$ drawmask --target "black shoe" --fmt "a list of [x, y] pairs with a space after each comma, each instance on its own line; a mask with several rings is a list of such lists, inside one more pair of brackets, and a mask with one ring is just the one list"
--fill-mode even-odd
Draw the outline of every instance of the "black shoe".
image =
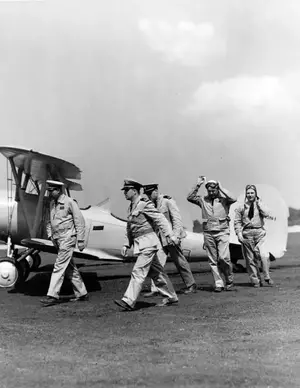
[[184, 288], [179, 291], [179, 293], [184, 294], [196, 293], [197, 291], [197, 286], [195, 283], [190, 286], [191, 287]]
[[49, 306], [54, 305], [61, 303], [61, 300], [59, 298], [55, 298], [50, 296], [47, 296], [43, 298], [39, 301], [45, 306]]
[[90, 295], [86, 294], [82, 296], [69, 299], [70, 302], [77, 302], [77, 301], [81, 302], [85, 301], [89, 301], [89, 296]]
[[225, 290], [228, 291], [232, 291], [234, 288], [234, 283], [232, 282], [227, 284], [226, 285]]
[[214, 292], [218, 293], [223, 291], [224, 289], [224, 287], [215, 287], [214, 290]]
[[270, 285], [268, 286], [273, 286], [274, 285], [274, 281], [270, 278], [271, 279], [265, 279], [266, 284]]
[[114, 303], [123, 309], [127, 311], [132, 311], [135, 309], [132, 307], [128, 304], [122, 300], [114, 300]]
[[163, 307], [171, 305], [178, 304], [178, 299], [176, 298], [164, 298], [161, 303], [156, 304], [157, 307]]

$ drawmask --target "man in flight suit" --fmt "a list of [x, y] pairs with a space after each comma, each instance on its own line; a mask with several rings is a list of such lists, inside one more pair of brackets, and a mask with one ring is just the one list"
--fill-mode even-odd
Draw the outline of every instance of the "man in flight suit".
[[269, 285], [273, 285], [273, 280], [271, 279], [269, 270], [270, 266], [269, 253], [266, 247], [266, 231], [264, 225], [264, 220], [267, 219], [276, 220], [269, 210], [260, 199], [257, 193], [257, 189], [255, 185], [247, 185], [245, 189], [245, 202], [236, 208], [235, 212], [234, 229], [241, 244], [243, 256], [246, 262], [247, 270], [252, 285], [257, 288], [263, 285], [260, 275], [260, 261], [261, 263], [265, 282]]
[[229, 222], [229, 211], [231, 204], [235, 203], [237, 199], [225, 189], [221, 186], [220, 182], [212, 180], [206, 182], [205, 186], [207, 190], [208, 195], [203, 197], [198, 194], [198, 190], [205, 181], [206, 181], [204, 176], [198, 178], [197, 184], [187, 196], [188, 201], [199, 206], [202, 211], [203, 224], [204, 244], [208, 257], [210, 266], [214, 280], [215, 286], [215, 292], [221, 292], [224, 288], [224, 283], [222, 278], [220, 272], [224, 275], [226, 283], [226, 290], [230, 291], [233, 287], [233, 273], [232, 264], [230, 259], [229, 242], [230, 237]]
[[[165, 266], [168, 253], [170, 254], [172, 260], [176, 266], [179, 273], [186, 287], [179, 291], [185, 294], [194, 293], [198, 290], [188, 262], [183, 254], [181, 247], [181, 240], [186, 237], [186, 233], [183, 227], [182, 219], [177, 205], [174, 199], [169, 196], [160, 194], [158, 190], [158, 184], [149, 184], [144, 186], [144, 192], [153, 203], [159, 212], [163, 214], [168, 221], [176, 238], [175, 244], [169, 244], [167, 240], [159, 230], [158, 232], [163, 249], [159, 251], [158, 256], [163, 267]], [[151, 282], [151, 292], [143, 296], [148, 297], [153, 296], [158, 293], [156, 288], [153, 282]]]
[[51, 277], [49, 288], [46, 297], [41, 299], [41, 303], [48, 306], [60, 303], [59, 295], [65, 276], [69, 278], [72, 284], [75, 296], [71, 301], [84, 301], [88, 300], [88, 296], [86, 288], [79, 272], [73, 260], [73, 252], [76, 246], [76, 241], [79, 250], [82, 251], [85, 247], [84, 237], [85, 233], [85, 222], [81, 212], [77, 204], [74, 200], [63, 193], [63, 183], [57, 181], [47, 180], [47, 188], [51, 199], [50, 204], [49, 220], [47, 223], [47, 232], [48, 238], [52, 240], [53, 244], [58, 251], [58, 254]]
[[125, 198], [131, 202], [128, 211], [128, 219], [124, 246], [122, 250], [122, 254], [125, 258], [128, 250], [132, 245], [134, 248], [134, 254], [138, 257], [133, 268], [129, 285], [122, 299], [113, 301], [123, 309], [130, 311], [134, 310], [135, 304], [142, 289], [143, 284], [148, 276], [153, 280], [155, 285], [159, 291], [165, 298], [157, 306], [164, 306], [178, 303], [178, 298], [168, 277], [158, 259], [157, 255], [160, 245], [158, 237], [154, 230], [160, 229], [169, 242], [177, 241], [167, 221], [163, 215], [157, 211], [152, 202], [140, 196], [141, 184], [133, 180], [125, 180], [123, 188]]

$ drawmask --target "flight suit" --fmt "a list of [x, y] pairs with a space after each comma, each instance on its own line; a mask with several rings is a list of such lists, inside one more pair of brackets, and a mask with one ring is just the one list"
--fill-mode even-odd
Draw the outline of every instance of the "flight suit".
[[[165, 266], [168, 252], [171, 258], [176, 266], [179, 273], [187, 289], [196, 283], [192, 273], [188, 262], [183, 254], [181, 247], [181, 240], [186, 237], [186, 233], [183, 227], [182, 219], [179, 210], [175, 201], [170, 196], [164, 195], [159, 195], [156, 204], [155, 204], [158, 211], [163, 214], [168, 221], [172, 229], [174, 234], [180, 241], [178, 245], [170, 245], [162, 232], [158, 231], [159, 235], [162, 245], [163, 249], [160, 249], [158, 253], [159, 260], [163, 267]], [[151, 292], [158, 292], [153, 282], [151, 282]]]
[[201, 196], [197, 194], [199, 187], [195, 186], [187, 196], [187, 200], [192, 203], [197, 205], [201, 208], [202, 212], [204, 244], [208, 257], [210, 266], [214, 280], [216, 288], [224, 288], [224, 283], [220, 273], [223, 273], [227, 286], [233, 283], [233, 273], [232, 264], [230, 259], [229, 242], [230, 237], [229, 220], [229, 210], [232, 203], [236, 202], [236, 198], [228, 192], [226, 190], [227, 197], [221, 195], [213, 200], [206, 196]]
[[237, 235], [241, 234], [243, 238], [243, 242], [241, 242], [242, 252], [246, 263], [247, 271], [249, 275], [251, 283], [258, 286], [261, 282], [259, 266], [261, 261], [264, 280], [267, 281], [271, 280], [269, 270], [270, 266], [269, 253], [265, 248], [266, 232], [264, 226], [264, 219], [267, 218], [274, 219], [270, 212], [261, 201], [256, 201], [254, 204], [254, 211], [253, 218], [249, 219], [248, 214], [249, 214], [250, 204], [246, 202], [238, 207], [235, 211], [234, 229]]
[[160, 242], [157, 235], [154, 230], [159, 228], [165, 236], [172, 237], [172, 231], [167, 221], [163, 215], [157, 211], [152, 202], [144, 199], [139, 196], [133, 205], [132, 203], [128, 210], [128, 219], [124, 246], [130, 248], [133, 244], [134, 250], [134, 255], [138, 256], [132, 271], [130, 282], [122, 300], [133, 308], [142, 288], [144, 282], [148, 276], [152, 279], [160, 294], [172, 300], [178, 300], [177, 296], [174, 290], [173, 286], [158, 259], [157, 254], [160, 246]]
[[49, 219], [47, 223], [47, 232], [48, 238], [51, 238], [58, 249], [58, 254], [51, 277], [50, 283], [47, 295], [55, 298], [59, 298], [59, 293], [63, 283], [65, 276], [70, 279], [76, 297], [81, 297], [87, 294], [86, 288], [79, 272], [73, 259], [73, 252], [76, 246], [76, 241], [84, 241], [85, 227], [85, 222], [81, 212], [76, 202], [72, 199], [64, 194], [61, 194], [57, 201], [52, 200], [50, 203]]

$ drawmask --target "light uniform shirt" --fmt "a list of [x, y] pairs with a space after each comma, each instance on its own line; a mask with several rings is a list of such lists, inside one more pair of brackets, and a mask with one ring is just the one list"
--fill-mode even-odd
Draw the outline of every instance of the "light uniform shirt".
[[[226, 190], [227, 197], [222, 195], [221, 195], [213, 200], [206, 196], [202, 196], [197, 194], [199, 189], [196, 185], [188, 195], [186, 199], [190, 202], [199, 206], [202, 210], [202, 214], [203, 228], [204, 232], [214, 232], [229, 231], [229, 216], [230, 205], [236, 202], [236, 198], [230, 193]], [[222, 190], [225, 192], [225, 189]]]
[[139, 196], [135, 202], [129, 206], [128, 213], [128, 219], [124, 245], [130, 248], [133, 244], [134, 248], [134, 254], [138, 254], [142, 250], [146, 248], [151, 248], [158, 249], [160, 242], [156, 233], [155, 230], [160, 229], [165, 236], [172, 237], [173, 233], [169, 224], [165, 217], [156, 209], [151, 201], [143, 199]]
[[250, 203], [246, 202], [237, 207], [235, 211], [235, 215], [234, 226], [236, 234], [240, 233], [245, 229], [257, 229], [264, 228], [264, 218], [274, 219], [269, 209], [259, 200], [254, 203], [254, 214], [252, 219], [250, 220], [248, 216], [250, 208]]
[[69, 197], [64, 194], [61, 194], [57, 201], [51, 200], [50, 205], [50, 209], [48, 217], [47, 228], [47, 232], [48, 238], [52, 238], [56, 239], [61, 238], [67, 238], [71, 236], [76, 236], [78, 241], [84, 241], [85, 233], [85, 221], [83, 216], [77, 204], [73, 199]]
[[[184, 229], [182, 220], [179, 209], [175, 201], [172, 197], [165, 195], [160, 194], [158, 197], [157, 201], [155, 205], [158, 211], [164, 215], [169, 222], [174, 234], [177, 238], [182, 239], [186, 237], [186, 233]], [[163, 233], [160, 233], [162, 244], [164, 246], [169, 245]]]

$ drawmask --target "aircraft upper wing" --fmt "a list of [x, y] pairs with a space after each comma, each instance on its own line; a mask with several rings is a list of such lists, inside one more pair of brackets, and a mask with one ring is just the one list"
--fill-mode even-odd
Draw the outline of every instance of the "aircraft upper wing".
[[[93, 260], [99, 260], [107, 262], [124, 262], [124, 261], [120, 254], [119, 250], [116, 249], [115, 255], [106, 252], [98, 249], [94, 249], [86, 248], [82, 253], [77, 249], [74, 250], [74, 256], [76, 257], [88, 259]], [[53, 254], [58, 253], [50, 240], [34, 238], [22, 239], [21, 244], [24, 246], [30, 248], [34, 248], [42, 252], [53, 253]]]
[[42, 182], [48, 179], [60, 180], [63, 181], [70, 190], [81, 191], [82, 189], [80, 184], [71, 181], [68, 179], [81, 179], [81, 172], [79, 168], [73, 164], [64, 160], [30, 150], [11, 147], [0, 147], [0, 152], [8, 159], [12, 159], [16, 167], [24, 170], [25, 174], [29, 174], [34, 181]]

